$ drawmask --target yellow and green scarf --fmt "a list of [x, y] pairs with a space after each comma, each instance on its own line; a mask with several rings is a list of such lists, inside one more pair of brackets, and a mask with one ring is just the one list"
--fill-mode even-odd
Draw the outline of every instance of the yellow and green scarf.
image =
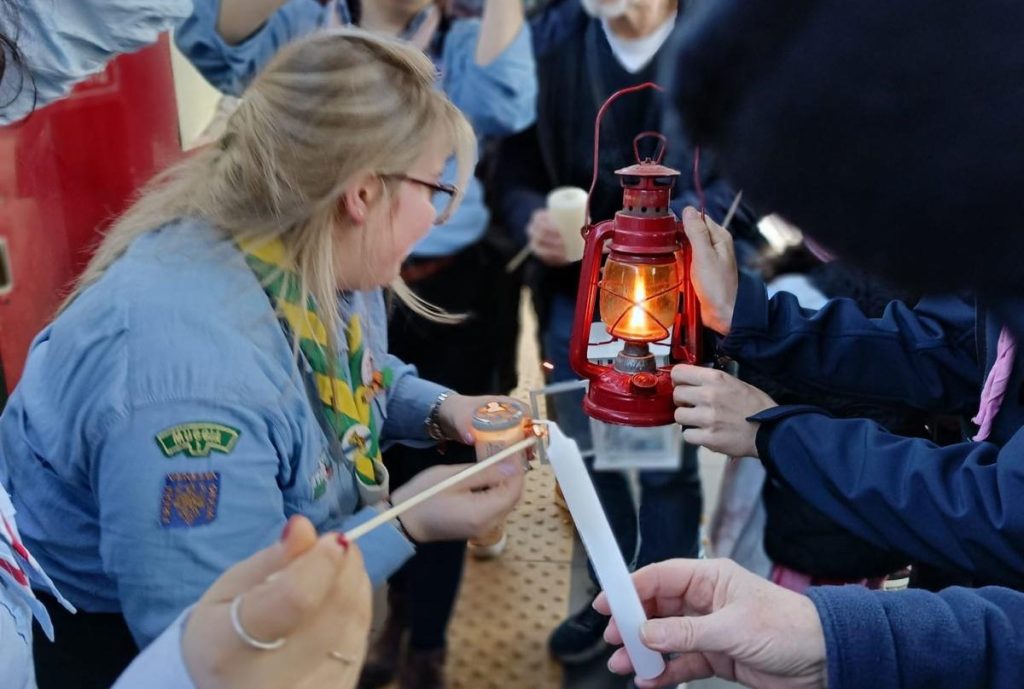
[[391, 368], [376, 369], [364, 336], [359, 314], [353, 314], [346, 325], [347, 354], [341, 351], [333, 366], [329, 366], [327, 330], [318, 315], [318, 307], [311, 295], [302, 304], [300, 280], [281, 241], [257, 240], [238, 243], [248, 265], [258, 278], [271, 301], [286, 331], [299, 338], [299, 347], [312, 369], [314, 382], [325, 419], [338, 440], [346, 458], [351, 460], [360, 483], [369, 487], [378, 486], [388, 478], [381, 459], [380, 429], [372, 411], [372, 399], [390, 386], [394, 378]]

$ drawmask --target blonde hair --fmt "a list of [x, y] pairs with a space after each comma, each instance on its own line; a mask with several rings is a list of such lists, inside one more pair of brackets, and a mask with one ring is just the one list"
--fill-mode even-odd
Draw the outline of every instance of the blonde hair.
[[[402, 174], [423, 154], [433, 132], [446, 136], [456, 154], [459, 190], [463, 189], [475, 163], [476, 139], [464, 116], [435, 85], [436, 69], [426, 55], [409, 44], [353, 29], [335, 29], [304, 38], [283, 48], [246, 92], [219, 139], [160, 174], [142, 190], [141, 196], [112, 226], [61, 309], [65, 308], [88, 286], [97, 281], [140, 235], [183, 217], [204, 219], [234, 240], [281, 239], [300, 277], [303, 301], [311, 294], [318, 304], [334, 348], [341, 324], [338, 310], [333, 232], [345, 222], [338, 201], [347, 185], [365, 173]], [[393, 290], [412, 310], [436, 321], [456, 318], [419, 299], [399, 280]]]

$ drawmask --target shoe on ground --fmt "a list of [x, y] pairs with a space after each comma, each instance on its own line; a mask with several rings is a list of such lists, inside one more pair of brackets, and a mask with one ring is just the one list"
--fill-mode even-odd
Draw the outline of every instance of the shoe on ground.
[[548, 641], [549, 652], [558, 661], [567, 665], [572, 665], [585, 663], [603, 654], [609, 647], [602, 637], [609, 619], [592, 608], [591, 601], [578, 611], [560, 624], [552, 633]]
[[400, 673], [398, 689], [446, 689], [444, 671], [446, 655], [446, 649], [442, 648], [433, 650], [423, 651], [410, 648], [407, 654]]
[[371, 644], [357, 684], [357, 689], [379, 689], [392, 683], [396, 677], [405, 651], [407, 632], [406, 614], [404, 600], [390, 588], [388, 594], [388, 613], [381, 633]]

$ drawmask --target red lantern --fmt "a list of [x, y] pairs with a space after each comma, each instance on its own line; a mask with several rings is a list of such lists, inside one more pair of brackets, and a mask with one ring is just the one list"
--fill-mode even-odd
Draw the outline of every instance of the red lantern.
[[[679, 171], [661, 165], [668, 140], [659, 132], [643, 132], [634, 138], [635, 164], [617, 171], [624, 191], [623, 206], [611, 220], [590, 225], [588, 200], [587, 224], [583, 229], [585, 246], [570, 349], [570, 362], [576, 373], [590, 381], [583, 408], [590, 417], [606, 422], [634, 426], [658, 426], [673, 423], [674, 408], [670, 370], [675, 363], [702, 364], [700, 307], [689, 277], [691, 250], [681, 222], [668, 206]], [[598, 300], [600, 317], [612, 338], [625, 342], [611, 366], [598, 365], [588, 359], [591, 320]], [[650, 83], [615, 93], [600, 110], [595, 130], [595, 184], [600, 123], [605, 110], [621, 95], [644, 88], [660, 88]], [[670, 364], [658, 366], [648, 345], [667, 340], [671, 335]], [[641, 140], [652, 138], [659, 143], [653, 158], [642, 158], [639, 151]], [[603, 249], [610, 242], [610, 252], [602, 270]]]

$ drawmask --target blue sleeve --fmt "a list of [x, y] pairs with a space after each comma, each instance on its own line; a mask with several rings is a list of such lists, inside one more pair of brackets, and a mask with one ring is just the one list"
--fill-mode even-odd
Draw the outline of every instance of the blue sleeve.
[[1019, 431], [1003, 448], [984, 442], [965, 442], [941, 448], [927, 440], [894, 435], [873, 421], [858, 419], [833, 419], [820, 410], [807, 407], [777, 407], [750, 418], [761, 422], [756, 441], [759, 454], [769, 472], [781, 478], [808, 502], [854, 534], [878, 546], [902, 552], [914, 560], [973, 575], [990, 583], [1024, 586], [1024, 510], [1017, 508], [1024, 496], [1024, 430]]
[[758, 279], [741, 274], [730, 334], [721, 344], [724, 352], [746, 364], [815, 391], [950, 413], [973, 413], [977, 408], [981, 374], [975, 347], [975, 311], [973, 305], [956, 297], [926, 298], [914, 309], [892, 301], [881, 318], [868, 319], [851, 299], [834, 299], [817, 312], [802, 309], [794, 296], [781, 292], [769, 300], [764, 285]]
[[313, 0], [289, 0], [270, 17], [264, 25], [248, 38], [237, 44], [229, 44], [222, 39], [216, 29], [220, 8], [220, 0], [194, 0], [193, 14], [176, 30], [175, 40], [179, 49], [211, 84], [222, 92], [237, 96], [241, 94], [249, 83], [266, 65], [282, 46], [295, 39], [312, 33], [322, 25], [328, 11]]
[[807, 593], [817, 608], [825, 636], [829, 689], [876, 689], [880, 687], [899, 687], [903, 689], [959, 689], [963, 687], [985, 687], [989, 689], [1020, 689], [1024, 663], [1024, 593], [993, 587], [978, 589], [951, 588], [938, 593], [916, 590], [896, 592], [871, 591], [859, 586], [813, 588]]
[[181, 648], [181, 640], [190, 609], [180, 615], [155, 641], [138, 655], [110, 689], [197, 689], [186, 667]]
[[502, 136], [523, 130], [533, 122], [536, 116], [537, 82], [529, 28], [526, 24], [505, 50], [486, 66], [477, 64], [475, 54], [481, 25], [479, 20], [462, 20], [454, 23], [446, 38], [441, 65], [442, 87], [450, 99], [468, 118], [478, 136]]
[[[248, 408], [242, 403], [181, 399], [137, 405], [104, 433], [89, 471], [99, 508], [100, 552], [104, 569], [116, 583], [123, 614], [140, 648], [150, 643], [189, 605], [197, 600], [222, 572], [278, 539], [286, 521], [283, 488], [309, 478], [296, 474], [290, 458], [302, 440], [284, 419], [267, 410]], [[389, 525], [373, 532], [360, 542], [372, 580], [379, 584], [412, 554], [411, 546]], [[316, 524], [320, 530], [346, 530], [376, 514], [372, 507], [353, 515]], [[180, 430], [181, 425], [202, 426], [208, 429], [200, 438]]]
[[0, 124], [14, 122], [27, 115], [33, 107], [39, 107], [66, 95], [76, 83], [104, 69], [109, 61], [121, 54], [136, 51], [156, 41], [162, 32], [171, 30], [189, 14], [191, 3], [187, 0], [76, 0], [72, 2], [55, 2], [51, 0], [26, 0], [15, 4], [16, 10], [0, 12], [0, 26], [6, 35], [15, 37], [24, 57], [26, 75], [11, 62], [0, 86]]
[[450, 389], [419, 377], [414, 366], [404, 362], [388, 353], [386, 366], [392, 369], [394, 377], [392, 385], [388, 393], [386, 418], [382, 430], [382, 443], [385, 448], [396, 443], [419, 447], [432, 445], [435, 441], [429, 438], [425, 424], [431, 406], [438, 397]]

